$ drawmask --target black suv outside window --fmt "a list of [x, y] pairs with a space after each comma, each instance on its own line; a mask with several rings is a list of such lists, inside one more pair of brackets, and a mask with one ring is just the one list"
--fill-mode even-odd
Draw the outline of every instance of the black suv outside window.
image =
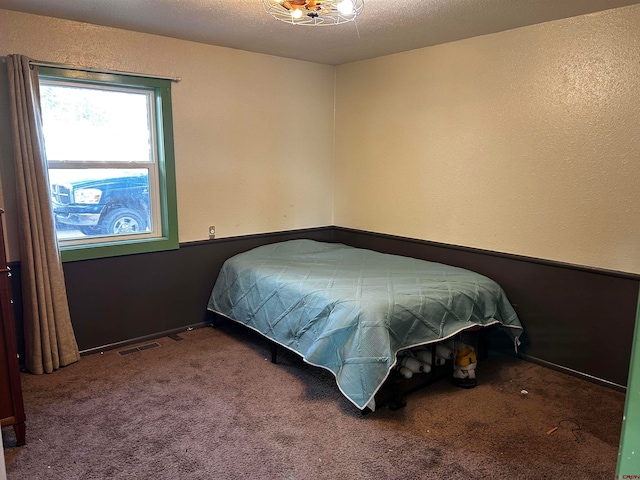
[[178, 247], [174, 160], [171, 109], [170, 81], [143, 77], [85, 72], [60, 68], [40, 67], [40, 97], [53, 212], [58, 240], [64, 261], [170, 249]]

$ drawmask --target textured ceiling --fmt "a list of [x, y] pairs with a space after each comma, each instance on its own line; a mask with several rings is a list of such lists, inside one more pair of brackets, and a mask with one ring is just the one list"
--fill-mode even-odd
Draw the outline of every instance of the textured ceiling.
[[365, 0], [364, 10], [355, 22], [334, 26], [315, 27], [290, 25], [275, 20], [265, 13], [259, 0], [0, 0], [0, 8], [67, 19], [178, 38], [227, 47], [315, 62], [336, 65], [510, 29], [533, 24], [640, 3], [640, 0]]

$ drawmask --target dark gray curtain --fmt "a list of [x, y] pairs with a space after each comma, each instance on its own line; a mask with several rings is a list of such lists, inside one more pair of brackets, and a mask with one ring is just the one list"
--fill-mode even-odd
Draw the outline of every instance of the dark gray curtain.
[[19, 225], [20, 255], [23, 294], [26, 367], [34, 374], [48, 373], [79, 360], [79, 353], [70, 318], [63, 271], [59, 253], [52, 214], [48, 175], [43, 140], [39, 96], [39, 87], [37, 67], [31, 67], [28, 57], [17, 55], [8, 55], [7, 60], [13, 144], [16, 170], [16, 185]]

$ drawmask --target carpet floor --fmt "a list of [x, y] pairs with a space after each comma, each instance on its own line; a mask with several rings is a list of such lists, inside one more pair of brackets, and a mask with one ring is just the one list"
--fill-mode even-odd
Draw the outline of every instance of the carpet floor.
[[291, 352], [281, 351], [277, 365], [270, 362], [269, 344], [252, 332], [228, 321], [216, 329], [206, 328], [180, 333], [181, 342], [165, 337], [155, 341], [158, 346], [121, 355], [123, 349], [85, 356], [79, 362], [49, 375], [22, 374], [27, 426], [27, 444], [17, 448], [11, 427], [2, 429], [8, 478], [13, 479], [322, 479], [603, 479], [614, 478], [625, 397], [623, 393], [508, 356], [492, 354], [477, 367], [479, 386], [469, 390], [457, 388], [445, 379], [409, 395], [406, 407], [394, 412], [384, 407], [364, 417], [339, 391], [331, 373], [308, 365]]

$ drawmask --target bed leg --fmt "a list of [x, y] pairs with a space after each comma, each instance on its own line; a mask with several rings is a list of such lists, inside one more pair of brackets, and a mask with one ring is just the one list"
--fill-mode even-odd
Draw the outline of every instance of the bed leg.
[[388, 402], [388, 408], [392, 411], [397, 410], [406, 406], [406, 401], [403, 395], [401, 390], [400, 383], [395, 381], [391, 383], [391, 393], [390, 398]]
[[277, 344], [276, 344], [272, 342], [270, 346], [271, 350], [271, 363], [276, 364], [277, 362]]
[[217, 328], [218, 326], [218, 320], [217, 315], [212, 312], [208, 310], [206, 312], [205, 319], [212, 328]]
[[391, 411], [395, 411], [400, 409], [406, 406], [406, 400], [401, 396], [399, 396], [389, 401], [388, 406], [388, 407]]

